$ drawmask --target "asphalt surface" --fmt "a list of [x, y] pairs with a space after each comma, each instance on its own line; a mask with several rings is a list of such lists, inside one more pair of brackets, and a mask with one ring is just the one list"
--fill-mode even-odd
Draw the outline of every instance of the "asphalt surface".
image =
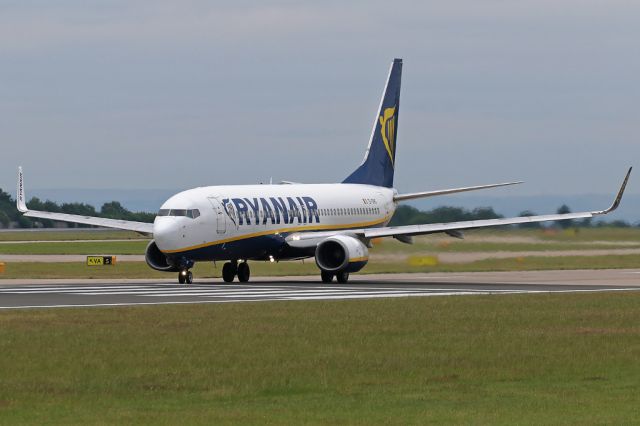
[[227, 303], [273, 301], [369, 299], [373, 298], [519, 294], [621, 291], [640, 291], [640, 270], [610, 270], [606, 271], [561, 271], [443, 274], [390, 274], [353, 276], [348, 284], [320, 284], [317, 277], [293, 277], [257, 278], [248, 284], [224, 284], [219, 280], [208, 279], [192, 285], [178, 285], [169, 280], [158, 281], [138, 280], [0, 280], [0, 309], [120, 306], [174, 304]]

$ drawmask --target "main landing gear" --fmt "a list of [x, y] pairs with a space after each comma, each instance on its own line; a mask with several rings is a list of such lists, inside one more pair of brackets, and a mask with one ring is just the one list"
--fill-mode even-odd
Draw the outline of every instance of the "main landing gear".
[[250, 268], [247, 262], [240, 262], [235, 261], [231, 262], [228, 262], [223, 265], [222, 271], [222, 275], [223, 281], [228, 283], [233, 282], [235, 277], [237, 276], [239, 282], [248, 282], [250, 278]]
[[331, 273], [326, 271], [321, 271], [321, 279], [323, 283], [330, 283], [333, 281], [334, 275], [336, 278], [338, 283], [342, 284], [346, 284], [348, 282], [349, 278], [349, 273], [347, 272], [340, 272], [336, 274]]
[[191, 271], [185, 269], [179, 272], [178, 279], [179, 284], [192, 284], [193, 282], [193, 275]]

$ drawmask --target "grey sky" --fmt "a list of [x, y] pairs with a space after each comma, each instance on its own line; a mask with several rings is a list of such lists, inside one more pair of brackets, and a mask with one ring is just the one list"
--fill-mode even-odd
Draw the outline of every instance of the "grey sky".
[[[338, 182], [361, 162], [391, 58], [405, 59], [398, 142], [396, 187], [407, 191], [522, 179], [527, 185], [501, 191], [505, 194], [543, 194], [614, 193], [626, 169], [640, 158], [640, 3], [636, 1], [541, 0], [529, 1], [466, 0], [448, 2], [434, 1], [291, 2], [127, 1], [0, 1], [0, 188], [14, 190], [17, 164], [25, 166], [27, 188], [185, 188], [205, 185], [280, 180]], [[637, 175], [629, 185], [629, 193], [640, 193]]]

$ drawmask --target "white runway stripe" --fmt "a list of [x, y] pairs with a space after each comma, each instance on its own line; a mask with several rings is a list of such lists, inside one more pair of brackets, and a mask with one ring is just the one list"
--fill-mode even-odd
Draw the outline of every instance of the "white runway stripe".
[[[90, 295], [107, 295], [164, 294], [168, 296], [183, 295], [207, 295], [238, 294], [244, 292], [249, 292], [253, 294], [265, 294], [283, 292], [363, 292], [367, 291], [384, 292], [423, 292], [425, 289], [400, 287], [371, 287], [367, 286], [353, 287], [335, 287], [307, 286], [273, 287], [262, 286], [248, 287], [235, 287], [227, 286], [214, 288], [210, 287], [195, 287], [150, 285], [146, 286], [96, 286], [80, 287], [76, 286], [62, 287], [49, 287], [37, 289], [11, 288], [0, 288], [0, 293], [25, 294], [45, 294], [56, 293]], [[487, 290], [464, 288], [428, 288], [429, 292], [453, 292], [458, 291], [483, 292]], [[491, 292], [510, 292], [513, 290], [503, 289], [495, 289]]]
[[[190, 294], [185, 296], [195, 296], [233, 298], [252, 298], [275, 297], [303, 297], [303, 298], [328, 295], [341, 297], [342, 295], [347, 296], [357, 294], [363, 295], [386, 294], [390, 295], [399, 294], [409, 294], [411, 293], [400, 291], [396, 292], [386, 291], [368, 291], [364, 292], [344, 291], [337, 291], [333, 290], [327, 291], [319, 291], [286, 291], [263, 293], [250, 292], [222, 293], [213, 294], [209, 293], [195, 294]], [[180, 294], [165, 293], [163, 294], [152, 294], [148, 296], [156, 297], [180, 296]]]
[[[168, 290], [151, 290], [131, 292], [83, 292], [77, 294], [92, 295], [126, 295], [130, 294], [145, 295], [181, 296], [179, 295], [190, 296], [199, 296], [203, 295], [220, 296], [225, 295], [248, 294], [261, 295], [280, 294], [284, 292], [297, 293], [318, 292], [319, 290], [310, 289], [306, 290], [246, 290], [236, 291], [212, 290], [208, 291], [196, 290], [166, 291]], [[323, 290], [326, 291], [332, 291], [337, 293], [342, 292], [351, 292], [348, 290]]]
[[183, 285], [165, 283], [157, 284], [115, 284], [88, 283], [82, 284], [0, 287], [0, 309], [7, 309], [59, 307], [120, 306], [180, 304], [259, 302], [263, 301], [344, 300], [471, 295], [561, 293], [580, 293], [622, 291], [639, 291], [634, 287], [598, 288], [537, 285], [480, 285], [457, 283], [447, 287], [444, 283], [413, 285], [366, 284], [354, 285], [288, 284], [266, 285], [259, 284]]
[[[0, 290], [0, 293], [32, 294], [61, 293], [70, 293], [92, 291], [100, 292], [103, 288], [99, 287], [91, 288], [93, 287], [71, 287], [69, 288], [50, 288], [38, 290], [34, 289], [14, 289]], [[137, 288], [135, 287], [121, 287], [119, 288], [115, 287], [111, 288], [104, 288], [105, 292], [106, 291], [131, 291], [129, 292], [138, 291], [143, 291], [151, 289], [152, 287]]]
[[[51, 287], [29, 288], [22, 287], [4, 288], [0, 287], [0, 293], [36, 294], [47, 293], [74, 293], [90, 291], [95, 291], [96, 293], [103, 292], [123, 291], [125, 293], [140, 291], [151, 291], [155, 290], [166, 291], [212, 291], [227, 290], [231, 289], [236, 290], [245, 290], [282, 289], [283, 287], [268, 286], [250, 287], [230, 287], [232, 286], [219, 287], [205, 286], [191, 287], [172, 285], [130, 285], [114, 286], [110, 285], [106, 286], [76, 286], [55, 286]], [[305, 289], [311, 287], [301, 287]]]

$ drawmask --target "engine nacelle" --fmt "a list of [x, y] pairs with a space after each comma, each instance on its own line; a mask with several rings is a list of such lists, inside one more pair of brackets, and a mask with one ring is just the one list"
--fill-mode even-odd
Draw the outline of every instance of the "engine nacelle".
[[152, 268], [156, 270], [167, 272], [177, 272], [181, 269], [176, 265], [170, 263], [165, 254], [160, 251], [153, 239], [148, 245], [145, 252], [145, 259], [147, 264]]
[[317, 245], [315, 254], [316, 264], [321, 270], [332, 273], [347, 272], [356, 272], [362, 269], [368, 261], [368, 248], [359, 239], [345, 235], [336, 235], [325, 239]]

